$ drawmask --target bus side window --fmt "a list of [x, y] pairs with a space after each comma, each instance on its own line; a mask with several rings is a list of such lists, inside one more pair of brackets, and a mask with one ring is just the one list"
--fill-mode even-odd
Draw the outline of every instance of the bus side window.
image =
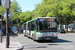
[[29, 23], [28, 22], [28, 30], [30, 30], [29, 26], [30, 27]]
[[31, 23], [28, 23], [28, 30], [31, 30]]
[[34, 24], [32, 24], [32, 32], [34, 29]]
[[33, 32], [35, 28], [35, 25], [33, 21], [31, 27], [33, 28], [31, 28]]

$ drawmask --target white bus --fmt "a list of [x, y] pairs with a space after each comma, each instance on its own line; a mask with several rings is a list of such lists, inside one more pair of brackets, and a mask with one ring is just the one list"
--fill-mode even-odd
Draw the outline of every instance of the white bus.
[[24, 24], [24, 31], [23, 29], [24, 36], [26, 36], [33, 39], [34, 40], [54, 40], [58, 38], [58, 34], [57, 29], [58, 31], [58, 25], [59, 25], [57, 20], [56, 17], [40, 17], [29, 21], [25, 23]]

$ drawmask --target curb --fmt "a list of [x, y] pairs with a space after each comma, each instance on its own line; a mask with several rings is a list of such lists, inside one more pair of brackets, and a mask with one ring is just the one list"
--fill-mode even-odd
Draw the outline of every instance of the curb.
[[21, 44], [21, 47], [15, 50], [23, 50], [23, 46]]
[[[23, 47], [19, 42], [15, 42], [17, 47], [17, 49], [15, 50], [22, 50], [23, 48]], [[10, 46], [11, 47], [14, 47], [12, 46], [11, 45], [10, 43]], [[13, 42], [9, 42], [12, 43], [13, 45]]]

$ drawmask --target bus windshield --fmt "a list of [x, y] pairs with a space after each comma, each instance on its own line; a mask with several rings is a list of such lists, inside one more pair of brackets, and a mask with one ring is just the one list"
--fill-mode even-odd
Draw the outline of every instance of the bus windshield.
[[57, 26], [57, 25], [55, 21], [49, 22], [51, 21], [40, 21], [39, 24], [39, 31], [44, 31], [47, 32], [45, 31], [49, 32], [47, 31], [52, 32], [54, 31], [55, 33], [57, 29], [56, 30]]

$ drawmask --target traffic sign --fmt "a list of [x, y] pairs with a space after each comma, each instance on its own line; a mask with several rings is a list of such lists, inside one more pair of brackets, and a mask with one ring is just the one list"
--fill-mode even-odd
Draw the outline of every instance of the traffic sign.
[[11, 8], [10, 7], [10, 0], [5, 0], [4, 7], [7, 9]]

